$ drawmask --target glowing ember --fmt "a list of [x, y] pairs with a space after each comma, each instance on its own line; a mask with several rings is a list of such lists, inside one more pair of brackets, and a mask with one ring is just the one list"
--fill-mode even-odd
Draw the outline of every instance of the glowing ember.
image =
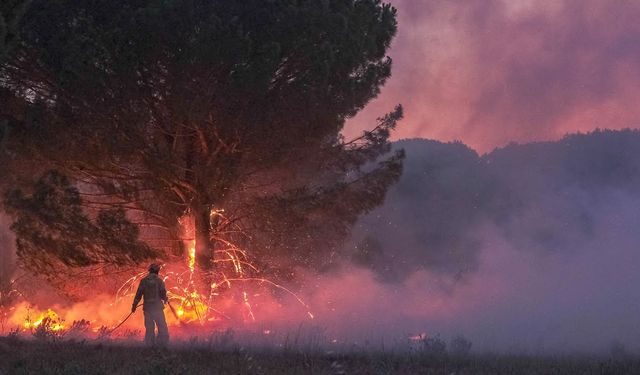
[[251, 304], [249, 300], [248, 295], [245, 290], [244, 292], [243, 290], [243, 296], [244, 304], [246, 307], [249, 315], [252, 320], [255, 321], [255, 317], [252, 310]]
[[189, 246], [188, 253], [189, 258], [188, 259], [188, 266], [191, 272], [195, 271], [194, 270], [195, 264], [195, 256], [196, 252], [195, 245], [195, 240], [193, 240], [191, 245]]
[[178, 318], [182, 323], [199, 322], [203, 322], [209, 310], [207, 305], [201, 300], [201, 295], [194, 291], [189, 293], [185, 296], [182, 296], [169, 292], [169, 297], [170, 301], [177, 301], [178, 303], [175, 309]]

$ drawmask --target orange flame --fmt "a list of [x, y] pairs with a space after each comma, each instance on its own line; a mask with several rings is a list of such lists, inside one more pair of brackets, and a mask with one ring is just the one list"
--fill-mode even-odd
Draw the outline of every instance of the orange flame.
[[56, 312], [51, 309], [47, 309], [46, 311], [36, 314], [36, 318], [32, 320], [28, 313], [25, 319], [23, 324], [23, 328], [27, 330], [32, 330], [36, 329], [42, 325], [45, 320], [48, 324], [47, 328], [53, 331], [60, 331], [65, 329], [64, 319], [63, 321]]
[[[197, 260], [194, 221], [192, 215], [187, 214], [178, 221], [182, 227], [183, 241], [187, 250], [184, 264], [165, 264], [162, 273], [171, 307], [175, 315], [169, 314], [167, 321], [171, 326], [196, 324], [203, 325], [214, 322], [232, 322], [237, 317], [242, 317], [243, 322], [255, 322], [258, 318], [260, 303], [255, 303], [251, 300], [261, 295], [260, 293], [250, 293], [250, 286], [271, 288], [283, 291], [291, 296], [302, 306], [307, 309], [308, 317], [314, 318], [307, 304], [292, 291], [273, 281], [259, 276], [260, 271], [250, 260], [247, 252], [232, 242], [225, 239], [215, 238], [221, 246], [214, 251], [213, 263], [218, 265], [219, 272], [210, 276], [214, 278], [206, 288], [199, 287], [201, 279], [197, 277], [196, 258]], [[103, 303], [100, 307], [78, 308], [62, 311], [63, 315], [71, 321], [86, 317], [98, 317], [90, 322], [93, 332], [110, 332], [127, 316], [130, 302], [141, 279], [146, 276], [146, 272], [141, 272], [132, 276], [122, 284], [116, 293], [115, 302]], [[21, 324], [23, 331], [34, 330], [46, 323], [47, 329], [54, 331], [72, 330], [73, 326], [66, 326], [59, 313], [51, 309], [34, 313], [25, 302], [11, 314], [14, 324]], [[119, 331], [124, 333], [140, 329], [140, 323], [135, 316]], [[220, 216], [224, 221], [223, 210], [211, 210], [211, 217]], [[87, 302], [87, 306], [97, 305], [97, 300]]]

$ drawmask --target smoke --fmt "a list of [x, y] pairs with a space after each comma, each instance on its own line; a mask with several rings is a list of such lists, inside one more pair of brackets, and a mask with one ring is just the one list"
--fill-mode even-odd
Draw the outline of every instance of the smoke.
[[417, 137], [444, 140], [461, 140], [475, 149], [485, 152], [511, 141], [527, 142], [541, 140], [557, 139], [568, 133], [606, 127], [638, 127], [640, 112], [635, 104], [640, 78], [637, 66], [640, 55], [640, 27], [636, 21], [640, 13], [640, 3], [632, 1], [606, 2], [595, 0], [480, 0], [474, 1], [390, 0], [398, 10], [399, 30], [390, 52], [394, 62], [393, 76], [383, 89], [381, 96], [350, 122], [345, 132], [348, 137], [373, 124], [376, 117], [390, 110], [397, 102], [405, 106], [405, 118], [395, 135], [399, 138]]
[[[385, 204], [361, 219], [345, 249], [342, 265], [319, 275], [298, 269], [295, 276], [302, 286], [296, 292], [302, 303], [289, 293], [256, 284], [233, 288], [237, 292], [246, 290], [256, 322], [251, 320], [241, 299], [221, 301], [217, 306], [234, 319], [223, 318], [196, 329], [183, 328], [173, 321], [172, 338], [209, 335], [230, 328], [254, 333], [253, 342], [281, 345], [299, 334], [301, 342], [313, 340], [338, 347], [401, 347], [408, 344], [410, 336], [439, 334], [446, 339], [462, 334], [474, 343], [473, 350], [540, 353], [606, 352], [614, 340], [639, 353], [637, 327], [640, 323], [640, 251], [640, 147], [640, 131], [606, 131], [566, 137], [558, 141], [509, 146], [481, 156], [461, 143], [414, 140], [398, 142], [394, 147], [403, 147], [408, 155], [400, 182], [389, 191]], [[97, 294], [94, 299], [70, 306], [54, 300], [36, 307], [61, 310], [67, 323], [82, 319], [92, 320], [92, 330], [101, 325], [112, 327], [129, 313], [130, 299], [114, 305], [114, 296]], [[143, 330], [142, 315], [138, 312], [120, 330]], [[23, 321], [26, 305], [17, 307], [11, 323], [18, 324]]]
[[316, 311], [318, 323], [342, 339], [362, 342], [364, 338], [376, 343], [385, 340], [388, 344], [406, 342], [407, 337], [420, 333], [439, 334], [447, 338], [462, 334], [473, 342], [475, 350], [541, 353], [606, 352], [614, 341], [622, 342], [631, 350], [638, 352], [638, 335], [634, 328], [640, 323], [640, 293], [636, 287], [640, 281], [640, 272], [636, 266], [640, 260], [637, 248], [640, 238], [637, 229], [640, 199], [611, 191], [609, 207], [599, 211], [604, 215], [596, 223], [599, 233], [579, 249], [560, 249], [554, 253], [543, 254], [515, 246], [502, 235], [500, 228], [489, 225], [476, 228], [483, 236], [483, 246], [478, 257], [477, 271], [455, 285], [430, 270], [411, 271], [401, 283], [382, 283], [370, 271], [355, 269], [339, 277], [322, 280], [317, 294], [312, 299], [312, 305], [325, 307]]
[[[359, 267], [322, 287], [334, 307], [337, 331], [363, 334], [373, 326], [379, 335], [399, 338], [400, 334], [439, 333], [446, 337], [463, 334], [473, 341], [477, 350], [548, 352], [605, 352], [615, 340], [636, 351], [640, 350], [635, 328], [640, 322], [640, 293], [636, 287], [639, 281], [640, 199], [638, 178], [640, 169], [639, 132], [623, 131], [569, 136], [557, 142], [510, 146], [480, 157], [460, 143], [449, 144], [420, 140], [399, 142], [407, 152], [406, 173], [389, 194], [385, 205], [361, 220], [349, 249]], [[362, 251], [368, 251], [367, 263], [362, 261]]]

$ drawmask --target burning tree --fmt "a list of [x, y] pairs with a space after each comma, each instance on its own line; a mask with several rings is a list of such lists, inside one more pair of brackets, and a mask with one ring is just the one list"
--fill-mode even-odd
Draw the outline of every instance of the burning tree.
[[[232, 243], [241, 245], [264, 262], [287, 255], [280, 267], [319, 265], [335, 250], [359, 215], [381, 203], [387, 189], [401, 174], [402, 152], [389, 154], [388, 135], [402, 115], [400, 106], [379, 120], [374, 129], [353, 140], [344, 140], [339, 133], [346, 122], [375, 97], [390, 74], [391, 61], [385, 54], [397, 29], [395, 9], [379, 0], [277, 1], [175, 0], [106, 1], [34, 0], [20, 23], [21, 40], [0, 66], [0, 91], [5, 105], [0, 114], [11, 126], [7, 153], [14, 179], [4, 204], [15, 218], [19, 257], [24, 265], [53, 276], [52, 260], [70, 267], [103, 263], [126, 264], [157, 256], [181, 256], [185, 251], [184, 220], [193, 223], [196, 265], [204, 271], [211, 271], [218, 251]], [[43, 176], [34, 186], [31, 176]], [[137, 227], [144, 243], [137, 242]]]

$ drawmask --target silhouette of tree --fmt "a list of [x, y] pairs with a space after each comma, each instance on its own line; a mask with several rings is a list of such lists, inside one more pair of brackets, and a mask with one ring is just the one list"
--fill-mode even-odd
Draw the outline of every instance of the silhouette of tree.
[[[155, 243], [167, 255], [180, 253], [179, 219], [188, 213], [195, 221], [198, 265], [210, 271], [215, 248], [230, 240], [246, 244], [254, 253], [267, 257], [287, 256], [293, 263], [310, 265], [324, 256], [312, 247], [322, 243], [324, 250], [336, 249], [359, 215], [381, 203], [388, 186], [401, 174], [402, 151], [389, 154], [388, 135], [402, 116], [401, 106], [379, 120], [374, 129], [349, 142], [339, 135], [344, 123], [376, 96], [391, 71], [391, 61], [385, 54], [396, 31], [396, 10], [379, 0], [277, 1], [154, 0], [108, 1], [35, 0], [23, 19], [20, 41], [0, 67], [0, 89], [28, 105], [11, 110], [12, 126], [8, 147], [20, 163], [33, 161], [35, 165], [19, 170], [56, 170], [78, 187], [79, 204], [89, 210], [124, 209], [129, 219], [140, 226], [143, 239], [159, 238], [167, 241]], [[8, 204], [19, 221], [24, 213], [20, 205]], [[52, 253], [29, 251], [29, 257], [48, 256]], [[237, 233], [237, 225], [247, 228], [248, 234]], [[223, 208], [225, 215], [211, 215]], [[56, 254], [64, 262], [65, 254]]]
[[[99, 264], [123, 265], [138, 262], [154, 255], [151, 248], [138, 240], [138, 228], [126, 219], [124, 210], [120, 209], [102, 210], [95, 219], [89, 218], [82, 209], [79, 191], [69, 183], [68, 178], [51, 171], [38, 180], [29, 195], [19, 190], [12, 190], [8, 195], [5, 202], [9, 214], [18, 213], [18, 218], [11, 228], [17, 236], [17, 254], [30, 269], [44, 272], [57, 266], [60, 261], [66, 266], [77, 267]], [[54, 256], [44, 257], [38, 254], [43, 251]]]
[[[18, 42], [18, 35], [19, 23], [31, 0], [5, 0], [0, 5], [0, 63], [3, 62], [7, 55]], [[0, 152], [3, 151], [8, 135], [8, 126], [9, 120], [2, 115], [4, 111], [0, 111]], [[0, 102], [5, 107], [9, 105], [6, 95], [0, 87]], [[2, 161], [0, 154], [0, 162]]]
[[2, 61], [10, 50], [18, 42], [18, 35], [19, 23], [31, 0], [4, 0], [0, 5], [0, 61]]

